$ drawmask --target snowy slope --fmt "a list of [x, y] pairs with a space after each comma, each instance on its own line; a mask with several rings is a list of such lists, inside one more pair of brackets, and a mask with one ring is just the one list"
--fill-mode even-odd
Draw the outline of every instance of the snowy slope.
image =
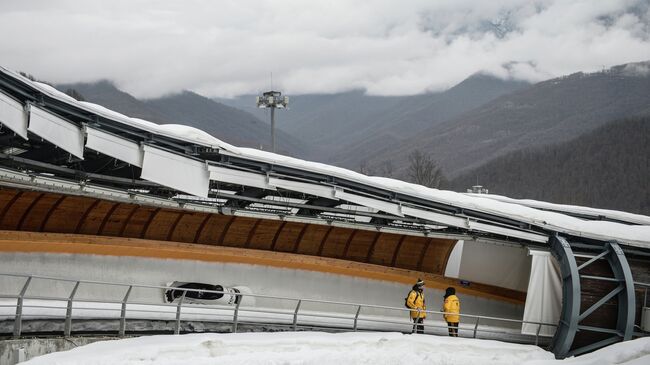
[[467, 365], [516, 364], [539, 365], [566, 364], [576, 365], [617, 364], [636, 365], [650, 363], [650, 337], [614, 345], [585, 356], [561, 361], [554, 360], [553, 354], [533, 345], [520, 345], [488, 340], [480, 340], [422, 335], [405, 335], [397, 333], [347, 333], [331, 334], [316, 332], [295, 332], [289, 333], [198, 334], [175, 336], [153, 336], [113, 341], [98, 342], [65, 352], [55, 353], [35, 358], [25, 363], [31, 365], [82, 365], [105, 364], [120, 365], [153, 364], [163, 365], [180, 364], [204, 365], [211, 364], [371, 364], [406, 364], [410, 365], [425, 364], [432, 365], [441, 364]]

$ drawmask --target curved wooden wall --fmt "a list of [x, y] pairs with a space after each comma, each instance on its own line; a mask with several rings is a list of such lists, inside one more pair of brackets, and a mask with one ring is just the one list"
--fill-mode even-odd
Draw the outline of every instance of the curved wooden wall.
[[0, 193], [0, 230], [44, 232], [132, 238], [273, 251], [333, 258], [443, 275], [448, 257], [456, 241], [319, 225], [195, 212], [108, 201], [94, 198], [54, 193], [1, 188]]
[[[138, 257], [211, 262], [249, 264], [300, 270], [305, 270], [401, 283], [407, 285], [412, 285], [415, 278], [419, 277], [427, 281], [427, 288], [444, 291], [445, 287], [458, 285], [458, 280], [429, 273], [331, 258], [271, 251], [198, 244], [132, 238], [60, 233], [11, 231], [0, 230], [0, 254], [4, 252], [39, 253], [57, 253]], [[470, 287], [458, 287], [458, 292], [462, 294], [492, 299], [515, 304], [524, 304], [526, 293], [473, 282]]]

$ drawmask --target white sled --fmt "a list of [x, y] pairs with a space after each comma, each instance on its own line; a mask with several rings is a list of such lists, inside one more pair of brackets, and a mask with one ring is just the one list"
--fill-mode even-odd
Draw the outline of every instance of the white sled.
[[[178, 302], [182, 296], [184, 303], [229, 305], [234, 306], [245, 298], [236, 294], [240, 293], [250, 293], [250, 289], [246, 287], [227, 287], [217, 284], [211, 284], [192, 282], [185, 282], [173, 281], [165, 284], [170, 288], [165, 290], [163, 294], [163, 301], [166, 303]], [[247, 298], [246, 302], [253, 298]]]

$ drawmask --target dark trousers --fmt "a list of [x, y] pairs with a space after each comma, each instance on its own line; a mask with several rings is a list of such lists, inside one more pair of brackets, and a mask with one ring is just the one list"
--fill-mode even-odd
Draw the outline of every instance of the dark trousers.
[[454, 337], [458, 337], [458, 327], [459, 323], [457, 322], [447, 322], [448, 324], [448, 328], [449, 336]]
[[424, 329], [423, 322], [424, 318], [413, 318], [414, 325], [413, 326], [413, 333], [417, 333], [422, 334], [424, 333]]

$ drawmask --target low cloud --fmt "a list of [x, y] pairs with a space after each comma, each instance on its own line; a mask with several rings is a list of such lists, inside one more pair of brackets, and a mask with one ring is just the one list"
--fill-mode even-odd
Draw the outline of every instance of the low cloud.
[[447, 89], [475, 72], [487, 72], [501, 77], [538, 81], [578, 71], [596, 71], [613, 65], [650, 59], [650, 6], [646, 0], [505, 0], [501, 1], [429, 0], [397, 2], [385, 0], [309, 2], [303, 1], [207, 1], [41, 1], [3, 1], [0, 17], [0, 66], [25, 71], [50, 82], [62, 83], [111, 79], [122, 89], [139, 97], [151, 98], [187, 89], [209, 96], [227, 97], [258, 92], [272, 85], [290, 95], [309, 93], [329, 93], [358, 89], [377, 95], [405, 95]]

